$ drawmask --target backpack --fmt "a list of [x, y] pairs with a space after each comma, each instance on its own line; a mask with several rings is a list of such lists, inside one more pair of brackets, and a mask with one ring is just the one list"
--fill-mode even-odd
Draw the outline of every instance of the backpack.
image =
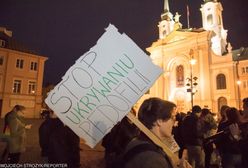
[[134, 156], [139, 154], [140, 153], [147, 151], [152, 151], [157, 152], [163, 154], [168, 162], [169, 163], [171, 163], [167, 156], [163, 153], [161, 152], [157, 146], [156, 146], [148, 143], [145, 143], [138, 145], [132, 148], [128, 151], [122, 155], [118, 156], [114, 162], [112, 164], [111, 168], [125, 168], [125, 166]]

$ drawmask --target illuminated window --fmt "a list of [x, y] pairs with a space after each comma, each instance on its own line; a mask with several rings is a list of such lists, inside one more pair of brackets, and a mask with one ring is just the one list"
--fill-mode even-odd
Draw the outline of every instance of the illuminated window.
[[184, 87], [184, 69], [183, 65], [180, 65], [176, 67], [176, 86], [179, 87]]
[[14, 80], [13, 87], [13, 93], [20, 94], [21, 92], [21, 80]]
[[29, 81], [28, 86], [28, 93], [31, 94], [35, 94], [36, 90], [36, 82], [32, 81]]
[[33, 62], [33, 60], [30, 65], [30, 70], [37, 71], [37, 64], [38, 66], [37, 62]]
[[226, 78], [224, 74], [219, 74], [219, 76], [218, 74], [216, 78], [217, 86], [217, 90], [224, 89], [226, 89]]
[[16, 62], [16, 68], [18, 68], [23, 69], [24, 61], [23, 59], [17, 59]]
[[214, 24], [213, 23], [213, 15], [211, 14], [210, 13], [207, 17], [207, 23], [210, 25]]

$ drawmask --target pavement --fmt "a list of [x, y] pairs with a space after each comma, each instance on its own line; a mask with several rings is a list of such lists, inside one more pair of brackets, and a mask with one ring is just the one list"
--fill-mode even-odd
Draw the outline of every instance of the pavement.
[[[38, 131], [40, 125], [43, 121], [43, 119], [27, 119], [27, 123], [32, 124], [32, 128], [31, 129], [27, 131], [27, 143], [26, 152], [24, 152], [21, 156], [20, 164], [21, 163], [28, 163], [37, 164], [42, 163], [42, 160], [40, 154], [39, 138]], [[104, 149], [100, 144], [100, 143], [93, 149], [92, 150], [89, 146], [85, 145], [83, 140], [81, 138], [80, 146], [81, 150], [80, 152], [80, 156], [81, 168], [104, 168]], [[0, 142], [0, 155], [3, 152], [5, 145], [3, 142]], [[0, 129], [2, 132], [3, 124], [3, 119], [0, 119]]]

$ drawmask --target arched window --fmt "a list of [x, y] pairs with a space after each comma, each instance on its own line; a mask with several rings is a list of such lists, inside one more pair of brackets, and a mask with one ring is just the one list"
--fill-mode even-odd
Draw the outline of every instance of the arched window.
[[216, 80], [217, 90], [224, 89], [226, 89], [226, 78], [224, 74], [218, 74], [216, 78]]
[[179, 87], [184, 87], [184, 69], [183, 65], [178, 65], [176, 68], [176, 86]]

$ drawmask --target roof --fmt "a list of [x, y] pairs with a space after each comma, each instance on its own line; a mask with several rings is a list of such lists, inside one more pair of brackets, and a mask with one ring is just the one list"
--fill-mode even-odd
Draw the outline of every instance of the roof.
[[197, 32], [195, 33], [199, 32], [197, 33], [201, 32], [206, 31], [205, 29], [201, 28], [192, 28], [188, 29], [179, 29], [176, 31], [187, 32]]
[[240, 49], [233, 50], [232, 53], [233, 57], [233, 61], [237, 61], [248, 60], [248, 47], [244, 48], [245, 47], [241, 47]]
[[39, 55], [37, 52], [31, 49], [23, 44], [22, 44], [17, 41], [12, 37], [7, 35], [5, 32], [1, 31], [0, 32], [0, 40], [1, 40], [5, 41], [5, 45], [2, 47], [0, 45], [0, 48], [3, 48], [9, 49], [17, 51], [19, 51], [32, 54]]

